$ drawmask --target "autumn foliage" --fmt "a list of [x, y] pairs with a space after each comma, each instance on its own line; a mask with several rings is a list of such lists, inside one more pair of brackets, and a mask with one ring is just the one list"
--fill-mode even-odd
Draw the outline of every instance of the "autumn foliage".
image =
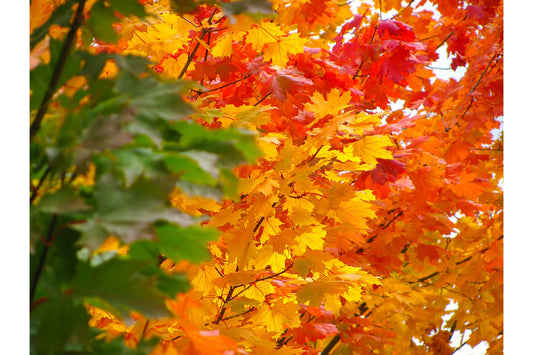
[[[489, 354], [503, 352], [503, 138], [499, 131], [503, 113], [503, 5], [500, 0], [462, 1], [367, 1], [355, 4], [337, 0], [209, 1], [57, 1], [31, 1], [32, 221], [32, 349], [36, 354], [74, 351], [167, 354], [450, 354], [460, 347], [487, 342]], [[451, 68], [432, 68], [432, 63], [445, 53], [451, 58]], [[462, 76], [440, 80], [436, 70], [465, 70]], [[60, 315], [76, 315], [60, 326]], [[452, 345], [453, 334], [461, 340]]]

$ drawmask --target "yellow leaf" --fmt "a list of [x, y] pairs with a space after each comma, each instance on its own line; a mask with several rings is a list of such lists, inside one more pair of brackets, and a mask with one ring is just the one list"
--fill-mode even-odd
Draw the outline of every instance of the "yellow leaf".
[[265, 301], [265, 296], [274, 293], [275, 289], [270, 282], [262, 281], [255, 283], [248, 289], [242, 294], [249, 299], [257, 300], [261, 303]]
[[205, 295], [211, 291], [214, 287], [213, 281], [217, 279], [221, 278], [214, 266], [208, 265], [203, 265], [198, 271], [196, 276], [191, 280], [191, 284], [195, 290], [201, 292]]
[[[188, 59], [188, 55], [184, 53], [177, 58], [171, 56], [171, 57], [166, 58], [162, 61], [160, 65], [163, 69], [162, 75], [168, 78], [177, 79], [179, 75], [183, 69]], [[194, 70], [194, 63], [191, 62], [187, 70]]]
[[253, 48], [260, 52], [265, 44], [270, 43], [277, 42], [279, 38], [284, 35], [284, 32], [280, 29], [278, 25], [268, 22], [264, 22], [259, 25], [253, 25], [247, 32], [247, 42], [252, 44]]
[[257, 269], [264, 269], [270, 267], [273, 272], [280, 272], [285, 269], [285, 261], [288, 259], [285, 255], [274, 251], [273, 245], [264, 245], [260, 250], [258, 254], [254, 260], [250, 260], [250, 264], [252, 264]]
[[303, 233], [295, 238], [298, 243], [297, 245], [293, 247], [293, 251], [298, 255], [302, 255], [306, 252], [307, 248], [314, 250], [321, 250], [324, 245], [324, 238], [326, 234], [325, 230], [321, 227], [317, 226], [312, 226], [314, 227], [309, 228], [308, 227], [309, 231]]
[[280, 29], [279, 25], [269, 22], [264, 22], [259, 25], [252, 26], [247, 32], [247, 42], [252, 44], [252, 46], [255, 50], [259, 51], [263, 50], [264, 54], [265, 61], [272, 60], [272, 65], [283, 66], [287, 63], [289, 54], [302, 53], [306, 40], [299, 37], [297, 33], [287, 35]]
[[166, 55], [175, 53], [179, 49], [187, 44], [189, 40], [189, 32], [197, 29], [193, 24], [177, 15], [167, 13], [163, 13], [158, 20], [161, 23], [155, 23], [149, 26], [144, 30], [139, 30], [135, 31], [129, 43], [129, 48], [140, 53], [150, 57], [153, 61], [158, 62]]
[[267, 331], [274, 332], [276, 336], [280, 335], [285, 331], [286, 327], [292, 328], [300, 326], [299, 306], [296, 304], [291, 302], [283, 304], [283, 300], [279, 299], [272, 305], [265, 304], [258, 308], [258, 312], [249, 320], [253, 322], [259, 327], [266, 327]]
[[377, 158], [386, 159], [393, 159], [392, 153], [388, 150], [384, 148], [392, 144], [388, 136], [367, 136], [362, 139], [354, 143], [347, 148], [349, 152], [356, 156], [360, 156], [363, 161], [367, 163], [373, 165], [377, 165]]
[[232, 53], [232, 45], [233, 41], [231, 33], [227, 33], [227, 34], [223, 36], [218, 38], [213, 47], [211, 52], [214, 57], [230, 57]]
[[311, 282], [304, 285], [298, 289], [297, 294], [297, 298], [299, 302], [305, 304], [316, 307], [320, 306], [323, 298], [324, 294], [331, 290], [331, 286], [330, 283], [315, 282]]
[[275, 42], [268, 43], [264, 46], [263, 50], [264, 54], [264, 58], [266, 61], [271, 60], [273, 65], [277, 66], [282, 67], [286, 65], [289, 59], [288, 58], [289, 54], [303, 53], [304, 43], [305, 45], [305, 40], [300, 38], [299, 34], [295, 33], [289, 35], [285, 37], [281, 37]]
[[348, 91], [341, 93], [341, 91], [337, 89], [332, 89], [327, 95], [326, 100], [320, 92], [315, 91], [311, 98], [311, 102], [304, 105], [305, 109], [315, 114], [315, 119], [308, 126], [312, 126], [322, 118], [329, 114], [334, 115], [346, 108], [351, 98], [351, 95]]

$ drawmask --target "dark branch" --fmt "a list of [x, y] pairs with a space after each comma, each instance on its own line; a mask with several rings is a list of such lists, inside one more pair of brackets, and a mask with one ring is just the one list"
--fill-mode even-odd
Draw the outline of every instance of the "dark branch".
[[223, 318], [224, 315], [227, 308], [226, 305], [232, 298], [233, 293], [235, 288], [234, 287], [230, 287], [229, 291], [223, 303], [223, 306], [214, 322], [214, 324], [218, 324]]
[[252, 106], [256, 106], [258, 105], [272, 94], [272, 92], [270, 92], [267, 94], [257, 102]]
[[321, 355], [328, 355], [330, 352], [340, 340], [340, 335], [338, 334], [336, 334], [327, 345], [321, 353]]
[[447, 42], [447, 41], [454, 33], [454, 31], [452, 31], [439, 45], [435, 48], [435, 52], [438, 49]]
[[32, 303], [34, 298], [37, 286], [45, 264], [48, 252], [50, 248], [49, 245], [53, 238], [54, 234], [55, 226], [57, 221], [58, 215], [54, 214], [51, 221], [47, 234], [45, 243], [43, 243], [43, 247], [38, 263], [33, 280], [32, 279], [30, 290], [30, 304]]
[[[475, 90], [480, 83], [482, 79], [487, 73], [488, 70], [492, 63], [499, 54], [497, 53], [495, 53], [489, 62], [487, 66], [483, 72], [474, 86], [469, 93], [470, 96]], [[492, 71], [492, 68], [491, 69]]]
[[40, 179], [38, 183], [35, 187], [32, 187], [32, 193], [30, 197], [30, 204], [32, 203], [37, 196], [39, 188], [41, 187], [44, 181], [50, 172], [51, 170], [50, 166], [48, 166], [43, 174]]
[[248, 78], [251, 74], [247, 74], [242, 78], [234, 81], [220, 86], [215, 88], [204, 91], [196, 90], [191, 90], [193, 91], [200, 95], [218, 90], [232, 85], [244, 80]]
[[80, 0], [72, 23], [68, 33], [57, 63], [56, 65], [46, 92], [41, 103], [35, 118], [30, 127], [30, 142], [38, 131], [39, 131], [42, 120], [48, 108], [50, 101], [56, 90], [68, 56], [72, 45], [75, 39], [76, 33], [81, 24], [83, 16], [83, 11], [86, 0]]

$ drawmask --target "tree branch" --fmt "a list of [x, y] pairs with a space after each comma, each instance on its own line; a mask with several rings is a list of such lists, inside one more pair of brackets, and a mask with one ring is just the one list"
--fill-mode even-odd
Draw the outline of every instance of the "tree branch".
[[447, 41], [454, 33], [454, 31], [452, 31], [439, 45], [435, 48], [435, 52], [438, 49], [447, 42]]
[[[178, 79], [182, 79], [186, 71], [194, 58], [194, 57], [200, 46], [200, 41], [198, 41], [193, 49], [191, 53], [188, 57], [187, 61], [184, 66], [182, 70], [178, 76]], [[211, 29], [207, 28], [203, 28], [201, 32], [200, 40], [204, 40], [203, 39], [207, 33], [211, 32]], [[217, 8], [215, 8], [212, 13], [208, 20], [208, 23], [211, 24], [211, 22], [217, 10]]]
[[220, 86], [215, 88], [204, 91], [196, 90], [191, 90], [193, 91], [200, 95], [211, 92], [227, 87], [244, 80], [251, 76], [252, 75], [248, 73], [242, 78], [226, 84]]
[[320, 354], [323, 355], [328, 355], [333, 348], [338, 343], [340, 339], [340, 335], [338, 334], [336, 334], [331, 340]]
[[42, 120], [48, 108], [51, 99], [55, 92], [65, 65], [71, 47], [75, 39], [76, 33], [81, 24], [83, 16], [83, 11], [86, 0], [80, 0], [72, 23], [68, 33], [57, 63], [56, 65], [46, 92], [41, 103], [35, 118], [30, 127], [30, 142], [34, 138], [35, 134], [39, 131]]
[[35, 294], [36, 289], [45, 264], [48, 252], [50, 248], [48, 245], [51, 241], [54, 235], [54, 231], [58, 216], [58, 214], [53, 214], [51, 222], [47, 234], [46, 239], [46, 243], [43, 243], [43, 249], [41, 253], [35, 274], [31, 283], [30, 290], [30, 306], [33, 301]]
[[252, 106], [256, 106], [258, 105], [272, 94], [272, 92], [270, 92], [267, 94], [257, 102]]
[[224, 315], [227, 308], [226, 305], [232, 298], [233, 293], [235, 289], [234, 287], [230, 286], [230, 288], [225, 300], [224, 299], [222, 308], [218, 314], [217, 317], [213, 323], [216, 324], [217, 324], [222, 320]]
[[39, 188], [41, 187], [44, 181], [50, 172], [51, 170], [50, 166], [48, 166], [43, 174], [39, 180], [38, 184], [34, 187], [32, 185], [32, 193], [30, 197], [30, 204], [32, 203], [37, 196]]
[[483, 77], [486, 75], [487, 71], [491, 65], [492, 63], [499, 54], [497, 53], [495, 53], [489, 62], [487, 66], [483, 72], [474, 86], [469, 93], [470, 96], [475, 90], [480, 83]]

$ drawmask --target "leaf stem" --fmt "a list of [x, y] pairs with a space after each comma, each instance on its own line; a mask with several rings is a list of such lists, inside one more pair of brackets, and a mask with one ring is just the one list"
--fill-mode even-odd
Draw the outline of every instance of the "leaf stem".
[[74, 41], [76, 33], [81, 24], [83, 16], [83, 11], [86, 0], [80, 0], [72, 23], [66, 38], [60, 56], [56, 65], [46, 92], [41, 103], [35, 118], [30, 127], [30, 142], [38, 131], [39, 131], [42, 120], [48, 108], [51, 99], [55, 92], [66, 63], [67, 58], [71, 47]]

